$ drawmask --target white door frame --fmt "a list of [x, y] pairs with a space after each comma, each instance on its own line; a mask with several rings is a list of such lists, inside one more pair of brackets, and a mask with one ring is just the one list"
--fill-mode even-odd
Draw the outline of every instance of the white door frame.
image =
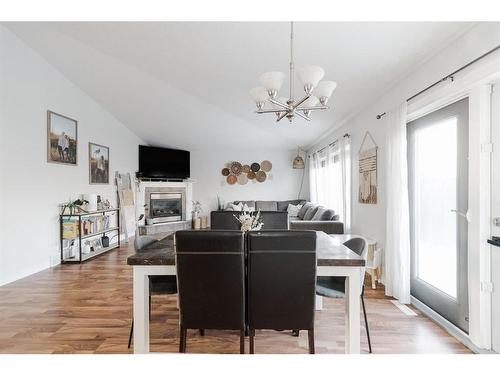
[[408, 105], [408, 121], [411, 121], [452, 103], [465, 97], [469, 97], [469, 210], [471, 218], [468, 231], [469, 326], [469, 338], [475, 346], [482, 349], [491, 350], [491, 300], [492, 296], [487, 287], [491, 282], [491, 247], [486, 241], [490, 236], [491, 210], [490, 210], [491, 192], [491, 85], [500, 78], [500, 55], [493, 60], [478, 64], [474, 69], [444, 87], [434, 90]]

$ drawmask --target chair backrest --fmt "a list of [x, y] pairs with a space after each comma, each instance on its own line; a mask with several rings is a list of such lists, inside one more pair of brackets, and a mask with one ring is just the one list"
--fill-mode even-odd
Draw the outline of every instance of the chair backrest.
[[348, 240], [343, 244], [350, 249], [358, 255], [363, 257], [363, 253], [365, 249], [366, 245], [366, 241], [362, 238], [356, 237], [358, 238], [353, 238]]
[[248, 320], [250, 328], [261, 329], [312, 329], [314, 322], [315, 290], [316, 280], [316, 233], [312, 231], [262, 231], [260, 232], [249, 232], [247, 236], [248, 260]]
[[[241, 213], [237, 211], [212, 211], [211, 214], [211, 224], [210, 222], [211, 229], [220, 230], [239, 230], [241, 226], [239, 222], [235, 217]], [[289, 226], [288, 215], [287, 211], [261, 211], [261, 216], [264, 230], [287, 230]]]
[[180, 231], [176, 232], [176, 260], [180, 316], [180, 324], [185, 328], [224, 329], [243, 329], [245, 325], [245, 300], [244, 237], [242, 231]]
[[[368, 255], [368, 248], [367, 248], [365, 239], [357, 237], [347, 240], [344, 244], [344, 245], [363, 258], [366, 262]], [[362, 293], [364, 281], [366, 267], [362, 268], [360, 284], [361, 286], [361, 290], [360, 292]]]

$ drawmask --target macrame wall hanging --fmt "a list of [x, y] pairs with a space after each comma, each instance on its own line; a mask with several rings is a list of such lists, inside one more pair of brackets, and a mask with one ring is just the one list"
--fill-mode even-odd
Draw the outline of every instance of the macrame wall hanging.
[[364, 137], [358, 152], [359, 164], [359, 190], [358, 199], [359, 203], [370, 204], [377, 204], [377, 151], [378, 147], [371, 134], [367, 131]]

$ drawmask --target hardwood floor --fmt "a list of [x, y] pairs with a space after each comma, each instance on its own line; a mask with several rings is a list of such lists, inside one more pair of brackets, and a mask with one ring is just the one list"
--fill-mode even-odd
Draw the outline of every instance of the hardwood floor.
[[[133, 251], [131, 247], [122, 247], [81, 265], [71, 264], [58, 266], [4, 286], [0, 287], [0, 353], [132, 353], [127, 344], [132, 314], [132, 268], [126, 265], [126, 259]], [[367, 282], [365, 298], [374, 353], [470, 353], [468, 349], [417, 310], [417, 316], [407, 316], [385, 297], [383, 289], [372, 290]], [[151, 329], [151, 349], [155, 352], [178, 352], [178, 313], [175, 296], [154, 296]], [[317, 312], [315, 325], [316, 353], [344, 353], [344, 322], [343, 300], [324, 299], [324, 310]], [[187, 353], [239, 353], [239, 333], [207, 330], [203, 338], [197, 331], [188, 331]], [[304, 354], [308, 353], [307, 332], [303, 331], [297, 339], [288, 332], [266, 331], [257, 331], [255, 342], [256, 353], [297, 353]], [[363, 354], [369, 352], [364, 328], [361, 333]], [[248, 338], [245, 343], [248, 354]]]

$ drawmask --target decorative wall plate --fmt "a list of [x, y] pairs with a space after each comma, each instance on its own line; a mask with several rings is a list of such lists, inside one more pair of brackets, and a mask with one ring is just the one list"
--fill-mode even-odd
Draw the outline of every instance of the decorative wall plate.
[[267, 176], [265, 172], [263, 171], [258, 171], [256, 174], [256, 180], [259, 182], [264, 182], [266, 180]]
[[223, 176], [228, 176], [230, 173], [229, 169], [227, 168], [223, 168], [221, 172]]
[[237, 177], [234, 175], [229, 175], [226, 180], [228, 184], [233, 185], [237, 182]]
[[242, 166], [241, 163], [237, 162], [233, 162], [232, 164], [231, 162], [230, 172], [235, 175], [237, 176], [241, 174], [242, 170]]
[[255, 172], [251, 171], [247, 174], [248, 179], [251, 179], [252, 180], [256, 178], [256, 176]]
[[250, 166], [246, 164], [244, 165], [243, 165], [242, 169], [243, 173], [249, 173], [251, 170]]
[[243, 173], [241, 174], [237, 177], [237, 180], [238, 184], [243, 185], [247, 184], [248, 182], [248, 178], [246, 174]]
[[252, 163], [251, 166], [251, 170], [254, 172], [258, 172], [260, 169], [260, 164], [258, 163]]
[[263, 170], [265, 172], [269, 172], [272, 168], [272, 163], [270, 161], [266, 160], [265, 160], [260, 163], [261, 170]]

